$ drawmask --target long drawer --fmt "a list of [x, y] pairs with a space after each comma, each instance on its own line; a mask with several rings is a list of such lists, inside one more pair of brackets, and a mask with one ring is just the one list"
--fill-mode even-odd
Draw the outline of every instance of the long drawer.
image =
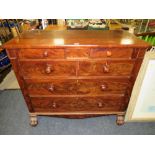
[[28, 91], [30, 95], [89, 95], [100, 94], [98, 95], [107, 94], [112, 94], [110, 93], [117, 94], [124, 94], [127, 89], [130, 85], [130, 81], [127, 79], [44, 79], [35, 80], [37, 79], [27, 79], [29, 80], [25, 80]]
[[33, 60], [35, 61], [20, 61], [20, 65], [22, 73], [23, 76], [28, 77], [40, 77], [59, 76], [105, 76], [129, 76], [131, 73], [134, 66], [134, 60], [122, 61], [121, 60], [117, 61], [107, 60], [108, 61], [103, 60], [99, 60], [91, 61], [93, 60], [75, 61], [37, 61]]
[[35, 112], [69, 112], [88, 111], [120, 111], [123, 106], [125, 100], [124, 96], [115, 96], [99, 97], [95, 96], [97, 97], [83, 97], [79, 98], [73, 97], [62, 97], [56, 98], [58, 97], [48, 98], [40, 98], [42, 97], [36, 98], [31, 98], [32, 105]]

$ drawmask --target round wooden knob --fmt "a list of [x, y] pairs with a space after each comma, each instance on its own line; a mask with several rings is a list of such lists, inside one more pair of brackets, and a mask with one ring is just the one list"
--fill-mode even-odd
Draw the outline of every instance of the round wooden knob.
[[109, 51], [107, 51], [107, 57], [111, 57], [112, 55], [113, 54]]
[[98, 104], [99, 109], [100, 108], [104, 106], [103, 105], [100, 101]]
[[110, 72], [109, 71], [109, 65], [105, 64], [103, 67], [103, 71], [106, 73]]
[[106, 88], [106, 85], [102, 84], [104, 85], [101, 85], [101, 90], [106, 90], [107, 86]]
[[48, 75], [49, 74], [53, 71], [52, 65], [47, 65], [45, 71]]
[[51, 93], [52, 92], [54, 91], [54, 86], [55, 85], [51, 84], [48, 89]]
[[56, 108], [57, 106], [57, 105], [54, 101], [52, 104], [52, 108]]
[[44, 57], [48, 57], [48, 52], [46, 50], [43, 54]]

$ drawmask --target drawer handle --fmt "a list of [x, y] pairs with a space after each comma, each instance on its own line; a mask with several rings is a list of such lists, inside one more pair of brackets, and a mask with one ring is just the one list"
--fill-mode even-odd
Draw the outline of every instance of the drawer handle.
[[103, 90], [103, 91], [107, 89], [107, 86], [103, 84], [102, 86], [101, 84], [101, 90]]
[[113, 54], [109, 51], [107, 51], [107, 57], [111, 57], [112, 55]]
[[48, 52], [46, 50], [43, 54], [44, 57], [48, 57]]
[[45, 71], [48, 75], [49, 74], [53, 71], [53, 69], [52, 65], [49, 65], [47, 64]]
[[57, 108], [57, 105], [54, 101], [52, 104], [52, 108]]
[[106, 63], [103, 67], [103, 71], [104, 73], [108, 73], [109, 71], [109, 65]]
[[55, 85], [51, 84], [48, 89], [51, 93], [52, 92], [54, 91], [54, 86]]
[[103, 104], [100, 102], [97, 104], [99, 108], [103, 107]]

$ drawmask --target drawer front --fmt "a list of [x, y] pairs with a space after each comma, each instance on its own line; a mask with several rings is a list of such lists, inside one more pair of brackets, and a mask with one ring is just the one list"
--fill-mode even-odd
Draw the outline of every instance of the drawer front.
[[134, 65], [134, 61], [83, 61], [79, 62], [79, 75], [84, 76], [129, 76], [131, 73]]
[[19, 53], [18, 51], [19, 57], [19, 58], [24, 59], [59, 59], [64, 58], [64, 49], [20, 49]]
[[87, 58], [85, 59], [89, 58], [89, 54], [90, 50], [89, 48], [68, 48], [70, 49], [66, 49], [65, 54], [66, 54], [66, 58], [69, 59], [77, 59], [75, 58], [79, 59], [83, 59]]
[[76, 75], [76, 62], [68, 61], [48, 61], [44, 62], [38, 61], [20, 61], [20, 66], [22, 73], [23, 76], [26, 77], [42, 77], [57, 76], [72, 76]]
[[119, 94], [123, 93], [124, 94], [130, 84], [129, 80], [123, 79], [120, 80], [116, 79], [85, 79], [83, 80], [78, 80], [78, 82], [77, 93], [81, 95], [85, 95], [86, 93], [86, 95], [93, 94], [91, 95], [97, 94], [95, 95], [109, 94], [113, 93], [114, 94]]
[[90, 57], [95, 58], [130, 58], [132, 57], [133, 49], [131, 48], [95, 48], [91, 50], [91, 52]]
[[26, 80], [26, 82], [27, 88], [30, 95], [71, 95], [76, 94], [77, 90], [77, 80], [60, 80], [62, 79], [57, 80], [53, 79], [55, 80], [47, 80], [43, 81], [43, 80], [38, 81], [32, 80], [34, 81]]
[[37, 81], [30, 79], [25, 81], [26, 83], [27, 88], [30, 95], [94, 95], [113, 94], [124, 94], [127, 89], [130, 85], [130, 84], [129, 80], [125, 79], [117, 80], [119, 79], [85, 79], [75, 80], [71, 79], [69, 80], [59, 79], [41, 80]]
[[32, 105], [35, 112], [73, 112], [86, 111], [84, 112], [91, 111], [89, 112], [96, 111], [100, 111], [98, 112], [104, 111], [102, 112], [109, 111], [120, 111], [123, 103], [124, 103], [124, 97], [122, 97], [118, 96], [118, 97], [111, 96], [109, 97], [83, 97], [79, 98], [73, 97], [66, 97], [56, 98], [58, 97], [52, 98], [31, 98]]

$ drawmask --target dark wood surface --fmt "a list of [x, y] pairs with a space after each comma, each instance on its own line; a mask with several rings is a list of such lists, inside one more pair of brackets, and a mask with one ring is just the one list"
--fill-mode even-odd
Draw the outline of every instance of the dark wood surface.
[[77, 45], [81, 47], [132, 47], [148, 47], [148, 44], [142, 40], [139, 39], [135, 36], [125, 31], [119, 30], [102, 31], [98, 30], [93, 31], [91, 30], [82, 30], [54, 31], [47, 31], [33, 30], [35, 31], [31, 31], [25, 32], [18, 37], [15, 38], [9, 41], [2, 47], [11, 48], [47, 48], [52, 47], [50, 48], [57, 47], [72, 46]]
[[89, 111], [87, 112], [96, 111], [102, 112], [103, 110], [108, 111], [122, 111], [121, 106], [124, 100], [124, 98], [122, 97], [110, 97], [112, 98], [106, 97], [102, 97], [98, 96], [100, 97], [78, 97], [80, 98], [72, 97], [63, 97], [43, 98], [31, 98], [33, 107], [34, 107], [34, 110], [38, 112], [69, 112], [67, 113], [74, 112], [82, 112]]
[[[120, 31], [76, 31], [54, 31], [50, 32], [36, 31], [27, 32], [16, 38], [6, 43], [4, 46], [7, 50], [8, 54], [10, 58], [16, 75], [23, 94], [31, 116], [31, 125], [37, 125], [37, 115], [53, 115], [77, 118], [92, 116], [112, 114], [118, 115], [117, 122], [119, 124], [123, 124], [123, 116], [125, 113], [129, 101], [133, 86], [147, 48], [151, 48], [149, 44], [126, 32]], [[56, 44], [61, 42], [61, 45]]]

